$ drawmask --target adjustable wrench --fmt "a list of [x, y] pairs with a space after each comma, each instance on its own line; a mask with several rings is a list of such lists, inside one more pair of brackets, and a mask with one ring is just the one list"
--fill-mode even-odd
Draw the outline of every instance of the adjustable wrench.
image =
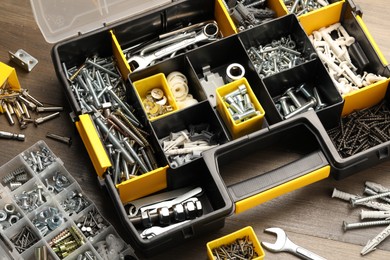
[[274, 252], [288, 252], [293, 254], [301, 258], [301, 259], [312, 260], [326, 260], [326, 259], [306, 249], [295, 244], [290, 240], [289, 240], [285, 231], [280, 228], [272, 227], [274, 228], [271, 228], [265, 229], [265, 232], [273, 233], [277, 235], [277, 239], [275, 243], [273, 244], [265, 242], [260, 243], [268, 250]]
[[[184, 39], [157, 50], [150, 54], [143, 55], [135, 55], [129, 58], [128, 61], [133, 72], [137, 70], [142, 69], [146, 67], [154, 61], [155, 61], [178, 51], [199, 42], [211, 41], [216, 40], [218, 35], [219, 31], [217, 24], [213, 23], [209, 23], [203, 26], [201, 31], [194, 35], [195, 36], [188, 39]], [[181, 34], [176, 37], [183, 37]]]

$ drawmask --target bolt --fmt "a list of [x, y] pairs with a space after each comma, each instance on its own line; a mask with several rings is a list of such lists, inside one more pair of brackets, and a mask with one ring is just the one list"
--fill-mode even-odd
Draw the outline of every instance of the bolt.
[[260, 112], [255, 110], [256, 109], [251, 109], [242, 113], [233, 115], [233, 121], [234, 119], [235, 123], [239, 123], [250, 118], [260, 114]]
[[35, 126], [38, 126], [40, 124], [50, 120], [54, 118], [59, 116], [60, 114], [60, 112], [55, 112], [55, 113], [48, 115], [48, 116], [36, 118], [34, 121]]
[[72, 142], [72, 138], [70, 137], [61, 136], [56, 134], [51, 133], [47, 133], [46, 136], [48, 138], [59, 141], [60, 142], [67, 144], [69, 146], [71, 146]]
[[281, 104], [282, 111], [284, 116], [288, 115], [290, 112], [289, 105], [288, 107], [287, 100], [290, 98], [286, 96], [282, 96], [279, 100], [280, 106]]
[[317, 104], [316, 109], [319, 110], [325, 107], [326, 105], [327, 104], [323, 103], [318, 91], [318, 90], [315, 86], [313, 89], [313, 93], [316, 100], [317, 100]]
[[56, 107], [38, 107], [36, 108], [36, 112], [40, 113], [43, 112], [58, 112], [63, 111], [64, 108], [62, 107], [58, 107], [54, 106]]
[[343, 225], [344, 232], [345, 231], [352, 229], [368, 227], [383, 225], [388, 225], [390, 224], [390, 220], [381, 220], [379, 221], [359, 222], [355, 223], [346, 223], [344, 220]]
[[244, 112], [240, 107], [235, 101], [233, 97], [229, 97], [225, 98], [225, 101], [232, 110], [237, 113], [242, 114]]
[[285, 119], [288, 119], [300, 113], [304, 112], [313, 107], [317, 104], [317, 100], [316, 102], [315, 98], [312, 98], [312, 99], [300, 107], [298, 108], [294, 111], [285, 116]]
[[294, 88], [292, 87], [288, 89], [287, 89], [283, 95], [283, 96], [285, 95], [289, 96], [294, 105], [298, 108], [300, 108], [302, 106], [298, 99], [295, 95], [294, 92]]
[[309, 101], [313, 96], [309, 91], [307, 88], [306, 84], [303, 84], [299, 86], [296, 90], [296, 92], [301, 92], [305, 97], [305, 99], [306, 97]]

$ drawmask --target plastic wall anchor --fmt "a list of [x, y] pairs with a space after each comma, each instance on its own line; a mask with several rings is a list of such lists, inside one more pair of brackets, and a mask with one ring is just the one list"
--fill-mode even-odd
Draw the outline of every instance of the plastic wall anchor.
[[362, 210], [360, 215], [362, 220], [365, 219], [369, 218], [376, 219], [388, 219], [390, 216], [390, 211], [368, 211]]

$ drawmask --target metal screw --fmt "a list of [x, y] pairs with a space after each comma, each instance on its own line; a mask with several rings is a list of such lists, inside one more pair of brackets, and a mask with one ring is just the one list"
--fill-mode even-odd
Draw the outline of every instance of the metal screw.
[[388, 225], [390, 224], [390, 220], [381, 220], [379, 221], [359, 222], [355, 223], [348, 223], [344, 221], [343, 223], [343, 227], [344, 231], [346, 231], [352, 229], [368, 227], [383, 225]]
[[317, 102], [314, 97], [312, 99], [300, 107], [298, 108], [294, 111], [285, 116], [285, 119], [288, 119], [300, 113], [304, 112], [313, 107], [316, 106]]
[[[367, 187], [365, 187], [363, 193], [370, 195], [377, 195], [378, 193], [374, 191]], [[388, 203], [390, 203], [390, 198], [386, 197], [381, 197], [378, 199], [380, 199], [387, 202]]]
[[279, 99], [279, 103], [281, 104], [282, 111], [284, 116], [288, 115], [290, 112], [289, 105], [288, 107], [287, 100], [290, 98], [286, 96], [283, 96]]
[[351, 198], [350, 202], [353, 207], [355, 206], [371, 200], [383, 197], [388, 196], [390, 195], [390, 192], [385, 192], [387, 193], [382, 193], [363, 198]]
[[285, 95], [289, 96], [294, 105], [298, 108], [300, 108], [302, 105], [298, 99], [295, 95], [294, 92], [294, 88], [292, 87], [288, 89], [287, 89], [283, 95], [283, 96]]
[[60, 112], [55, 112], [55, 113], [48, 115], [48, 116], [36, 118], [34, 121], [34, 123], [36, 126], [40, 124], [50, 120], [59, 116], [60, 114]]
[[72, 143], [72, 138], [70, 137], [61, 136], [56, 134], [51, 133], [47, 133], [46, 136], [48, 138], [59, 141], [60, 142], [67, 144], [69, 147]]
[[36, 112], [40, 113], [43, 112], [58, 112], [63, 111], [64, 108], [62, 107], [56, 107], [58, 106], [52, 107], [45, 107], [41, 106], [43, 107], [38, 107], [36, 108]]
[[301, 92], [307, 99], [311, 99], [313, 96], [306, 87], [307, 87], [306, 84], [303, 84], [297, 88], [296, 91], [297, 92]]

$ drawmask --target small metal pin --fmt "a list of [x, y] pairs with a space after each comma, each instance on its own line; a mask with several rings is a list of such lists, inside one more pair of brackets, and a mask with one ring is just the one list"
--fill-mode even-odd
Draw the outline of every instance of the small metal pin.
[[50, 107], [45, 107], [41, 106], [43, 107], [37, 107], [36, 110], [37, 113], [46, 112], [59, 112], [63, 111], [63, 107], [56, 106]]
[[48, 138], [59, 141], [60, 142], [64, 143], [70, 146], [71, 146], [72, 142], [72, 138], [70, 137], [62, 136], [55, 134], [51, 133], [47, 133], [46, 136]]
[[34, 121], [34, 123], [36, 126], [42, 123], [52, 119], [60, 115], [60, 112], [55, 112], [55, 113], [48, 115], [48, 116], [36, 118]]

